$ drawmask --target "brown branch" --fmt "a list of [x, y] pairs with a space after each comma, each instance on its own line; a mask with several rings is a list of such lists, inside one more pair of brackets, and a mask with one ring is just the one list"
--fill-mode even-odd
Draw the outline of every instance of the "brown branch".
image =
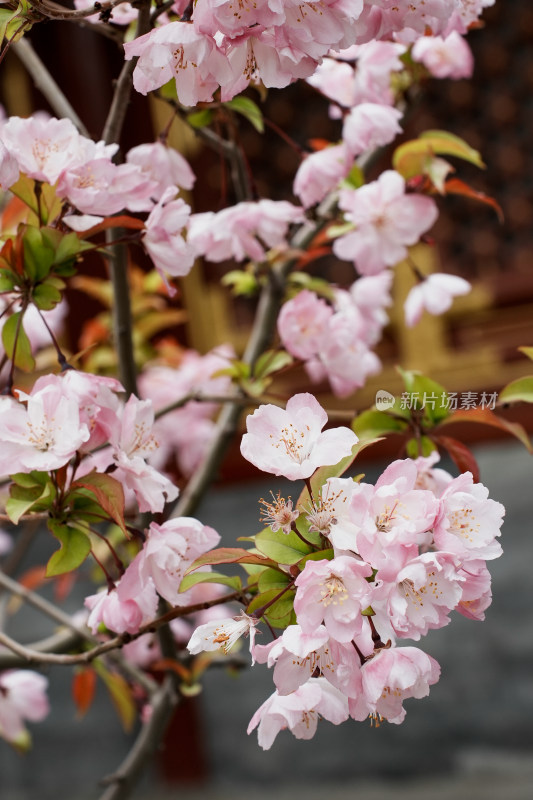
[[179, 701], [179, 696], [176, 692], [173, 682], [172, 676], [168, 675], [161, 686], [150, 699], [151, 713], [148, 719], [143, 725], [133, 746], [116, 772], [102, 780], [102, 784], [110, 784], [101, 796], [99, 800], [125, 800], [130, 794], [136, 783], [137, 779], [147, 760], [153, 756], [157, 750]]
[[82, 135], [89, 137], [88, 131], [76, 112], [34, 49], [28, 38], [23, 38], [12, 45], [16, 54], [34, 81], [36, 88], [40, 90], [58, 117], [70, 119], [75, 126]]

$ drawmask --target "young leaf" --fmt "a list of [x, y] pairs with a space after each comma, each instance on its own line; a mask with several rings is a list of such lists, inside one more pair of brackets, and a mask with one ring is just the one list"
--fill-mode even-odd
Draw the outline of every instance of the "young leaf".
[[108, 690], [113, 704], [121, 721], [123, 728], [126, 733], [132, 729], [136, 716], [136, 706], [132, 691], [128, 684], [122, 676], [116, 672], [112, 672], [107, 669], [100, 660], [96, 660], [94, 664], [95, 670], [106, 686]]
[[524, 402], [533, 403], [533, 376], [527, 376], [513, 381], [504, 387], [500, 392], [498, 398], [498, 404], [500, 404], [515, 402]]
[[32, 354], [30, 341], [23, 327], [23, 311], [18, 311], [10, 316], [6, 321], [2, 330], [2, 340], [6, 354], [14, 363], [16, 367], [27, 373], [35, 369], [35, 361]]
[[184, 577], [179, 587], [178, 592], [184, 592], [196, 585], [200, 583], [215, 583], [225, 585], [235, 590], [240, 590], [242, 587], [242, 582], [240, 576], [229, 576], [216, 572], [193, 572]]
[[256, 104], [249, 98], [241, 95], [233, 98], [233, 99], [223, 104], [225, 106], [244, 116], [260, 134], [264, 132], [264, 125], [262, 112]]
[[186, 575], [202, 566], [229, 563], [253, 564], [266, 567], [270, 566], [277, 567], [277, 563], [266, 557], [241, 548], [232, 548], [226, 547], [214, 549], [206, 553], [195, 560], [185, 572]]
[[72, 683], [72, 694], [78, 713], [78, 717], [81, 718], [86, 714], [92, 703], [94, 698], [96, 685], [96, 673], [93, 667], [84, 667], [75, 672]]
[[101, 507], [120, 528], [126, 537], [130, 538], [129, 534], [125, 526], [124, 515], [124, 507], [125, 503], [123, 485], [110, 475], [103, 473], [99, 473], [95, 470], [87, 475], [75, 481], [72, 485], [72, 490], [78, 487], [84, 488], [91, 492], [96, 498]]
[[72, 571], [81, 565], [91, 550], [91, 545], [89, 537], [82, 531], [55, 520], [49, 519], [47, 522], [48, 527], [52, 533], [59, 541], [61, 546], [52, 556], [48, 562], [46, 569], [46, 576], [50, 577]]
[[470, 449], [461, 442], [451, 437], [441, 435], [439, 436], [433, 436], [433, 441], [440, 447], [444, 448], [448, 453], [458, 468], [462, 473], [468, 471], [472, 473], [474, 482], [479, 482], [480, 478], [480, 473], [478, 465], [474, 455]]
[[280, 531], [274, 532], [271, 528], [267, 528], [256, 535], [255, 540], [257, 549], [273, 560], [276, 564], [291, 565], [298, 562], [305, 555], [311, 552], [312, 548], [304, 543], [292, 530], [288, 535]]

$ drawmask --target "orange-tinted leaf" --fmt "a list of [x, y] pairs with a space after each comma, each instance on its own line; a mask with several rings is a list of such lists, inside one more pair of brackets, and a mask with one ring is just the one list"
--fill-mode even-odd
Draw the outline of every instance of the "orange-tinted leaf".
[[159, 659], [150, 665], [150, 669], [153, 671], [159, 671], [163, 672], [172, 671], [179, 675], [181, 679], [187, 682], [191, 682], [191, 671], [184, 665], [172, 659], [166, 658], [164, 659]]
[[111, 700], [126, 732], [130, 731], [135, 720], [136, 714], [136, 707], [132, 691], [125, 679], [119, 673], [109, 671], [100, 660], [96, 660], [94, 667], [98, 675], [104, 682], [109, 692]]
[[114, 522], [119, 526], [126, 537], [130, 538], [129, 534], [125, 526], [124, 515], [124, 507], [125, 503], [123, 485], [110, 475], [101, 473], [94, 471], [83, 477], [75, 481], [72, 485], [72, 489], [78, 487], [82, 487], [90, 491], [96, 498], [98, 502]]
[[76, 582], [76, 574], [73, 572], [67, 572], [56, 577], [54, 581], [54, 597], [57, 602], [62, 603], [67, 598]]
[[313, 151], [320, 151], [330, 146], [331, 142], [325, 139], [319, 138], [313, 138], [308, 141], [309, 145]]
[[242, 548], [231, 548], [227, 547], [212, 550], [196, 559], [190, 567], [186, 570], [185, 575], [201, 566], [217, 564], [230, 563], [255, 564], [256, 565], [278, 567], [277, 563], [266, 557], [249, 551]]
[[492, 207], [496, 211], [500, 223], [503, 223], [504, 219], [503, 211], [495, 199], [484, 193], [476, 190], [457, 178], [451, 178], [444, 183], [444, 192], [447, 194], [453, 194], [462, 195], [486, 204]]
[[92, 667], [84, 667], [77, 671], [73, 677], [72, 686], [72, 694], [78, 713], [78, 717], [83, 717], [92, 704], [94, 698], [96, 685], [96, 673]]
[[448, 436], [433, 436], [432, 439], [440, 448], [444, 448], [448, 453], [460, 471], [461, 472], [471, 472], [475, 482], [479, 482], [480, 478], [479, 467], [472, 451], [460, 441]]
[[470, 409], [460, 409], [456, 411], [439, 425], [439, 429], [446, 425], [456, 422], [467, 422], [482, 423], [501, 430], [517, 438], [526, 448], [528, 452], [533, 453], [533, 448], [529, 437], [523, 426], [518, 423], [513, 423], [498, 415], [488, 408], [477, 407]]
[[108, 217], [101, 222], [87, 230], [80, 233], [78, 238], [85, 239], [111, 228], [123, 228], [137, 230], [142, 230], [145, 226], [143, 221], [128, 215], [119, 215], [121, 216]]

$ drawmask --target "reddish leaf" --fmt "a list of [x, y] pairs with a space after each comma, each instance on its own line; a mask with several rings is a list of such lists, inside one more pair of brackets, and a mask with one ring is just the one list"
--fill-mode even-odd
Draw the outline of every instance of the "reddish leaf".
[[87, 230], [79, 233], [79, 238], [83, 239], [87, 238], [111, 228], [122, 228], [138, 230], [143, 230], [145, 226], [143, 221], [128, 215], [121, 215], [119, 216], [109, 217]]
[[309, 145], [313, 151], [320, 151], [330, 146], [331, 142], [325, 139], [319, 138], [314, 138], [309, 140]]
[[458, 468], [462, 473], [468, 471], [472, 473], [475, 482], [479, 482], [480, 478], [479, 467], [472, 451], [461, 442], [451, 437], [445, 436], [431, 436], [432, 440], [440, 447], [446, 450]]
[[26, 571], [22, 576], [18, 578], [18, 582], [26, 589], [33, 590], [40, 587], [46, 580], [45, 575], [46, 570], [45, 566], [34, 566]]
[[262, 555], [253, 553], [243, 548], [219, 548], [210, 551], [196, 559], [190, 567], [186, 570], [185, 574], [189, 573], [201, 566], [228, 563], [233, 563], [254, 564], [264, 566], [278, 567], [277, 563]]
[[68, 572], [56, 577], [54, 581], [54, 597], [57, 602], [62, 603], [67, 598], [76, 582], [76, 574], [73, 572]]
[[299, 269], [303, 269], [312, 262], [317, 259], [330, 254], [331, 252], [331, 246], [326, 246], [314, 247], [307, 251], [302, 253], [302, 255], [298, 258], [297, 267]]
[[518, 439], [526, 448], [528, 452], [533, 453], [533, 448], [529, 436], [521, 424], [511, 422], [496, 414], [489, 408], [479, 408], [461, 409], [456, 411], [449, 417], [440, 424], [439, 429], [446, 425], [456, 422], [472, 422], [485, 424], [496, 428], [502, 430]]
[[159, 671], [164, 672], [173, 671], [183, 680], [187, 682], [191, 682], [191, 671], [186, 667], [175, 660], [168, 658], [164, 658], [156, 661], [149, 666], [152, 671]]
[[72, 694], [78, 713], [78, 717], [83, 717], [92, 704], [94, 698], [96, 685], [96, 673], [92, 667], [85, 667], [76, 672], [73, 678], [72, 685]]
[[102, 508], [121, 529], [126, 537], [130, 538], [129, 534], [125, 526], [124, 515], [124, 506], [125, 504], [123, 486], [117, 480], [110, 475], [99, 473], [96, 470], [83, 477], [75, 481], [72, 485], [72, 489], [79, 487], [85, 488], [93, 494]]
[[455, 194], [462, 195], [486, 204], [492, 207], [496, 211], [500, 223], [504, 223], [504, 217], [502, 209], [495, 199], [484, 193], [474, 189], [459, 179], [455, 178], [451, 178], [444, 183], [445, 194]]

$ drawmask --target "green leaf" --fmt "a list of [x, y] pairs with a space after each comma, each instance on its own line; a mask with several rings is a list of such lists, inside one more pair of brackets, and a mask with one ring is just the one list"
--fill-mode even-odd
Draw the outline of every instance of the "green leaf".
[[[265, 615], [268, 621], [280, 628], [280, 622], [289, 618], [293, 610], [295, 590], [287, 590], [281, 597], [266, 610]], [[246, 613], [251, 614], [273, 600], [281, 591], [276, 588], [272, 588], [255, 596], [248, 607]]]
[[38, 486], [44, 487], [48, 482], [49, 478], [49, 474], [46, 472], [33, 471], [29, 473], [16, 473], [11, 476], [11, 480], [18, 486], [25, 488], [30, 488]]
[[32, 300], [39, 309], [43, 310], [50, 310], [56, 306], [62, 299], [62, 293], [51, 283], [46, 281], [34, 287], [32, 294]]
[[430, 455], [436, 448], [436, 447], [432, 440], [427, 436], [422, 435], [419, 439], [415, 438], [409, 439], [406, 444], [406, 451], [408, 458], [415, 459], [421, 456], [426, 457]]
[[6, 321], [2, 330], [2, 340], [6, 354], [14, 363], [16, 367], [26, 372], [32, 371], [35, 367], [35, 361], [32, 354], [30, 341], [23, 327], [23, 311], [18, 311], [10, 316]]
[[3, 268], [0, 271], [0, 293], [12, 291], [17, 284], [17, 276], [10, 270]]
[[87, 534], [80, 530], [54, 520], [50, 519], [47, 522], [48, 527], [52, 533], [59, 541], [61, 546], [52, 556], [48, 562], [46, 569], [46, 576], [49, 577], [66, 573], [72, 571], [82, 564], [88, 555], [91, 549], [91, 543]]
[[231, 270], [222, 277], [221, 282], [224, 285], [230, 287], [235, 296], [252, 296], [258, 290], [258, 283], [256, 278], [252, 272], [244, 270]]
[[410, 395], [414, 408], [424, 411], [424, 417], [431, 425], [437, 425], [449, 417], [451, 412], [447, 404], [448, 394], [443, 386], [437, 382], [415, 371], [407, 371], [397, 366], [398, 371], [401, 375], [404, 381], [406, 392]]
[[524, 402], [533, 403], [533, 376], [527, 376], [513, 381], [505, 386], [500, 392], [498, 398], [498, 404], [517, 402]]
[[71, 489], [84, 488], [93, 494], [102, 508], [119, 527], [127, 538], [129, 538], [129, 534], [125, 526], [124, 515], [124, 491], [121, 483], [110, 475], [103, 473], [99, 473], [95, 470], [87, 475], [77, 480], [72, 484]]
[[255, 538], [256, 548], [267, 556], [277, 564], [290, 565], [297, 563], [305, 555], [311, 552], [312, 548], [304, 543], [292, 530], [289, 534], [285, 534], [281, 531], [274, 532], [270, 527], [257, 534]]
[[518, 350], [523, 353], [531, 360], [533, 360], [533, 347], [523, 346], [524, 347], [519, 347]]
[[234, 98], [228, 102], [223, 103], [224, 106], [230, 108], [245, 117], [259, 133], [264, 133], [264, 124], [262, 112], [256, 104], [249, 98], [241, 95]]
[[405, 142], [395, 149], [392, 161], [394, 169], [400, 173], [406, 180], [429, 172], [432, 158], [437, 155], [446, 155], [458, 157], [481, 168], [485, 166], [478, 151], [470, 147], [463, 139], [445, 131], [431, 130], [423, 133], [418, 139]]
[[277, 567], [277, 563], [266, 557], [241, 548], [231, 548], [225, 547], [211, 550], [201, 556], [193, 562], [185, 572], [186, 575], [202, 566], [211, 565], [216, 565], [226, 563], [235, 563], [259, 565], [265, 567]]
[[388, 433], [402, 433], [407, 429], [408, 425], [407, 421], [398, 419], [386, 412], [375, 409], [370, 409], [360, 413], [353, 421], [351, 425], [352, 428], [360, 440], [374, 439]]
[[261, 593], [274, 589], [275, 589], [278, 594], [282, 589], [288, 585], [291, 579], [290, 576], [277, 570], [269, 568], [261, 573], [258, 580], [258, 588]]
[[334, 557], [334, 551], [331, 547], [320, 551], [316, 551], [305, 556], [298, 563], [298, 567], [302, 570], [308, 560], [309, 561], [332, 560]]
[[199, 111], [188, 114], [186, 119], [189, 124], [194, 128], [199, 129], [208, 126], [212, 122], [213, 118], [213, 113], [211, 109], [204, 109]]
[[242, 582], [240, 576], [229, 576], [216, 572], [196, 572], [188, 574], [184, 577], [177, 592], [181, 593], [186, 591], [196, 585], [202, 583], [215, 583], [225, 585], [235, 590], [240, 590], [242, 587]]
[[125, 732], [130, 732], [137, 715], [135, 700], [132, 691], [124, 678], [118, 673], [109, 671], [99, 659], [94, 662], [94, 668], [108, 689], [112, 702], [116, 710]]
[[30, 511], [41, 502], [53, 496], [53, 488], [49, 482], [44, 487], [41, 485], [36, 485], [24, 487], [15, 484], [10, 487], [10, 495], [6, 503], [6, 512], [9, 518], [14, 524], [18, 524], [22, 516]]
[[49, 274], [51, 267], [54, 262], [55, 254], [54, 248], [44, 240], [40, 229], [33, 226], [27, 226], [23, 237], [25, 273], [35, 282], [41, 281]]
[[261, 355], [254, 364], [254, 376], [257, 378], [262, 378], [277, 372], [293, 363], [293, 357], [284, 350], [268, 350]]

